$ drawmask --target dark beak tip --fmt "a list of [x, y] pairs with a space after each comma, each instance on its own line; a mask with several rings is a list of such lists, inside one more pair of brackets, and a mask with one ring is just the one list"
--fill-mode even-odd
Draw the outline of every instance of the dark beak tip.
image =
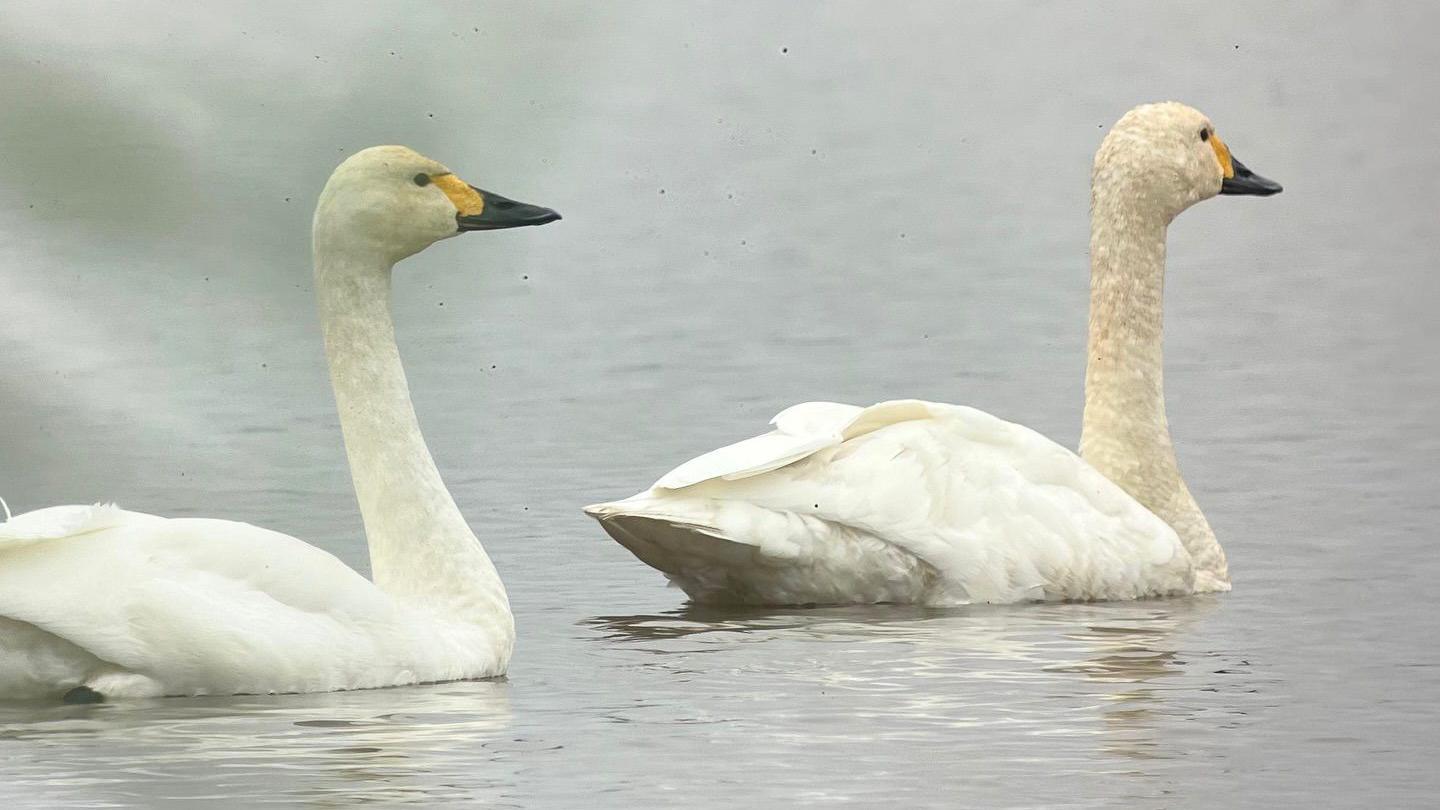
[[1277, 182], [1264, 178], [1257, 178], [1256, 191], [1257, 196], [1271, 196], [1283, 192], [1283, 186]]
[[1226, 178], [1222, 183], [1220, 194], [1225, 195], [1256, 196], [1272, 196], [1283, 191], [1281, 184], [1259, 175], [1247, 171], [1242, 174], [1238, 172], [1234, 178]]
[[559, 213], [547, 207], [518, 202], [493, 193], [479, 190], [486, 198], [487, 203], [481, 214], [468, 216], [457, 215], [458, 226], [461, 231], [497, 230], [548, 224], [562, 218]]

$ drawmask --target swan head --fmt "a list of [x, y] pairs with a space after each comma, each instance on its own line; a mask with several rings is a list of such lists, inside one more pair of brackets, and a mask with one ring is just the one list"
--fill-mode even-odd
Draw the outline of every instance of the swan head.
[[1093, 181], [1096, 194], [1113, 192], [1165, 214], [1167, 221], [1197, 202], [1222, 194], [1270, 196], [1283, 190], [1280, 184], [1254, 173], [1232, 155], [1207, 115], [1178, 101], [1140, 105], [1126, 113], [1109, 132], [1096, 154]]
[[404, 146], [376, 146], [355, 153], [334, 170], [318, 200], [314, 222], [316, 243], [370, 250], [396, 261], [419, 252], [435, 242], [464, 232], [541, 225], [562, 218], [549, 208], [518, 202], [466, 183], [441, 164]]

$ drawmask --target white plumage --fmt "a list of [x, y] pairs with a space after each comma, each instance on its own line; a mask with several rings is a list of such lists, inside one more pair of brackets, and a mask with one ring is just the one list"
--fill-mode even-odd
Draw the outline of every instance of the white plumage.
[[376, 581], [367, 580], [328, 553], [288, 536], [243, 523], [206, 519], [169, 519], [119, 509], [112, 505], [51, 507], [0, 522], [0, 699], [64, 696], [73, 700], [180, 695], [332, 691], [495, 676], [505, 672], [514, 642], [514, 625], [503, 583], [441, 481], [416, 420], [395, 341], [388, 302], [393, 264], [459, 231], [542, 224], [559, 218], [553, 211], [512, 201], [466, 186], [441, 165], [402, 147], [377, 147], [357, 153], [335, 170], [320, 197], [314, 220], [315, 284], [333, 386]]
[[776, 416], [772, 432], [705, 454], [669, 472], [648, 490], [627, 499], [586, 508], [610, 535], [699, 601], [777, 604], [900, 602], [940, 605], [1049, 599], [1108, 600], [1229, 590], [1228, 568], [1223, 552], [1179, 474], [1163, 410], [1160, 314], [1167, 226], [1186, 207], [1218, 193], [1274, 194], [1280, 187], [1234, 162], [1206, 117], [1185, 105], [1168, 103], [1136, 107], [1116, 124], [1097, 153], [1092, 186], [1091, 311], [1082, 458], [1035, 432], [971, 408], [910, 400], [889, 401], [866, 408], [817, 401], [795, 406]]
[[329, 691], [477, 677], [502, 671], [511, 645], [506, 615], [489, 622], [463, 621], [442, 610], [397, 600], [328, 553], [289, 536], [239, 522], [208, 519], [169, 519], [103, 506], [56, 506], [20, 515], [0, 526], [0, 697], [47, 697], [81, 684], [108, 698], [162, 695]]
[[776, 417], [772, 432], [700, 456], [667, 473], [649, 490], [626, 500], [589, 507], [609, 533], [644, 561], [666, 573], [697, 601], [737, 601], [766, 604], [897, 602], [942, 605], [1039, 599], [1121, 599], [1192, 592], [1194, 585], [1190, 557], [1173, 529], [1070, 451], [1031, 430], [971, 408], [902, 399], [866, 408], [819, 402], [793, 406]]

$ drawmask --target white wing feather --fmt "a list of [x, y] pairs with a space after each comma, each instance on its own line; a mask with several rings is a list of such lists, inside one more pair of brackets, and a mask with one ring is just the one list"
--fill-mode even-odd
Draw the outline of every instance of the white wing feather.
[[771, 422], [775, 431], [722, 447], [691, 460], [670, 471], [654, 484], [652, 488], [676, 490], [717, 478], [733, 480], [764, 473], [806, 457], [821, 449], [837, 444], [844, 440], [844, 430], [864, 410], [855, 406], [825, 402], [811, 402], [794, 406], [778, 414]]

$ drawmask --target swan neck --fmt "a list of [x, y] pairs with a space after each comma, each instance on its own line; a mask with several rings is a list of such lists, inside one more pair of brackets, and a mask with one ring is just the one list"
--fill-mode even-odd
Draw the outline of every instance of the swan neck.
[[420, 431], [396, 343], [390, 305], [392, 263], [373, 250], [354, 249], [325, 232], [318, 217], [314, 249], [316, 289], [325, 349], [351, 474], [366, 533], [374, 582], [383, 590], [411, 605], [427, 608], [454, 618], [492, 622], [502, 615], [513, 633], [506, 593], [494, 567], [445, 486]]
[[1129, 443], [1140, 443], [1150, 453], [1169, 443], [1163, 391], [1163, 296], [1167, 224], [1134, 211], [1117, 209], [1098, 201], [1092, 218], [1090, 303], [1084, 427], [1087, 433], [1096, 429], [1102, 434], [1123, 432]]
[[1163, 296], [1168, 218], [1145, 211], [1143, 194], [1108, 192], [1098, 181], [1092, 207], [1090, 312], [1081, 456], [1176, 530], [1199, 571], [1228, 583], [1224, 556], [1208, 524], [1181, 476], [1168, 426], [1163, 389]]

